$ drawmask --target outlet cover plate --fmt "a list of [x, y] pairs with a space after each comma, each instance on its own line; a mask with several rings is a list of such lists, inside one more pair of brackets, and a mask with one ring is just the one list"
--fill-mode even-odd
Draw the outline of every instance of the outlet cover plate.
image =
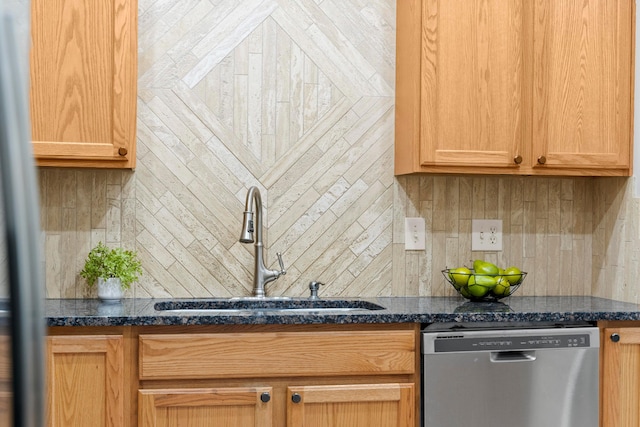
[[502, 220], [472, 220], [472, 251], [503, 251]]
[[425, 250], [426, 246], [425, 239], [425, 219], [420, 217], [414, 218], [410, 218], [406, 217], [405, 220], [405, 250]]

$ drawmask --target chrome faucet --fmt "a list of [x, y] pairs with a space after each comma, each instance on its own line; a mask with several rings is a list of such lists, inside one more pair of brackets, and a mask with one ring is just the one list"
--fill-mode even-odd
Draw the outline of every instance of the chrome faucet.
[[[280, 270], [270, 270], [265, 267], [263, 255], [262, 220], [263, 211], [261, 195], [257, 187], [253, 186], [248, 189], [245, 207], [242, 231], [239, 241], [242, 243], [254, 243], [254, 230], [256, 234], [254, 247], [255, 249], [253, 293], [254, 297], [261, 298], [265, 298], [265, 285], [275, 280], [282, 275], [286, 274], [281, 254], [277, 252]], [[253, 218], [254, 212], [252, 208], [255, 203], [255, 227]]]

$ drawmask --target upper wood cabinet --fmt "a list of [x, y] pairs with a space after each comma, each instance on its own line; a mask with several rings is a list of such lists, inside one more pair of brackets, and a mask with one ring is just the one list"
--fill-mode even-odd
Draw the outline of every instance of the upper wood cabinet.
[[633, 0], [551, 1], [499, 0], [404, 0], [397, 3], [397, 41], [395, 171], [396, 175], [420, 172], [451, 173], [561, 175], [631, 175], [635, 4]]
[[106, 0], [98, 2], [91, 0], [32, 0], [32, 37], [30, 89], [33, 150], [39, 166], [133, 168], [135, 164], [137, 66], [137, 0]]

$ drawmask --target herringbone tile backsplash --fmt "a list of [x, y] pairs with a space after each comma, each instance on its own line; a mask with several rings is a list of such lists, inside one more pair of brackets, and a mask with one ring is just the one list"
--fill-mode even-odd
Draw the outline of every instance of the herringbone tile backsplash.
[[[246, 190], [254, 184], [263, 192], [266, 262], [276, 268], [276, 253], [282, 251], [288, 274], [266, 287], [269, 295], [306, 296], [309, 280], [323, 281], [322, 296], [451, 295], [439, 271], [481, 256], [504, 265], [518, 264], [531, 273], [519, 294], [591, 294], [636, 301], [635, 278], [638, 272], [639, 220], [637, 201], [630, 196], [630, 180], [619, 179], [435, 176], [393, 178], [395, 43], [395, 0], [139, 0], [138, 166], [135, 171], [40, 169], [47, 297], [54, 298], [93, 297], [78, 274], [91, 247], [100, 241], [137, 250], [143, 262], [144, 276], [128, 293], [128, 297], [224, 297], [250, 294], [254, 247], [238, 243]], [[495, 255], [470, 252], [471, 218], [498, 218], [504, 222], [505, 250]], [[427, 220], [427, 251], [404, 252], [404, 216], [421, 216]]]

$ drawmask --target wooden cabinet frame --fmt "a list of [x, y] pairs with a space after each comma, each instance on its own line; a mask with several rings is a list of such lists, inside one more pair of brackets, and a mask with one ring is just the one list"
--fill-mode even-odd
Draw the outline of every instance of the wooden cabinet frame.
[[[403, 427], [408, 423], [413, 427], [419, 427], [420, 389], [419, 324], [380, 324], [328, 325], [222, 325], [91, 327], [49, 327], [50, 355], [97, 355], [104, 356], [108, 366], [122, 366], [109, 388], [116, 392], [123, 404], [116, 403], [116, 412], [123, 411], [117, 425], [121, 427], [150, 426], [184, 413], [197, 420], [210, 414], [230, 417], [237, 412], [250, 419], [269, 420], [273, 426], [286, 426], [292, 390], [306, 394], [306, 403], [325, 399], [328, 406], [363, 408], [369, 402], [371, 408], [403, 412]], [[52, 397], [58, 401], [65, 398], [57, 393], [55, 378], [49, 386]], [[74, 426], [72, 414], [68, 426]], [[117, 356], [109, 355], [115, 347]], [[266, 421], [257, 425], [268, 426]]]
[[[187, 403], [193, 399], [192, 392], [211, 405], [220, 391], [239, 392], [267, 387], [271, 390], [269, 404], [272, 408], [272, 425], [297, 427], [302, 425], [294, 421], [303, 419], [305, 410], [299, 407], [292, 408], [291, 394], [294, 390], [310, 397], [307, 403], [325, 401], [327, 410], [338, 408], [359, 409], [365, 418], [373, 410], [395, 411], [402, 426], [418, 427], [419, 399], [419, 325], [285, 325], [162, 327], [136, 327], [138, 346], [139, 406], [143, 407], [142, 399], [149, 400], [148, 394], [179, 393], [184, 390]], [[165, 416], [148, 409], [145, 420]], [[181, 397], [175, 396], [171, 400], [181, 401]], [[199, 408], [203, 413], [209, 409]]]
[[31, 81], [30, 85], [33, 150], [38, 166], [104, 167], [109, 168], [134, 168], [136, 149], [137, 55], [137, 0], [109, 0], [98, 2], [90, 0], [67, 0], [63, 1], [33, 0], [31, 11], [32, 20]]
[[[379, 423], [404, 427], [414, 427], [416, 422], [415, 412], [413, 409], [415, 388], [413, 384], [388, 384], [364, 384], [325, 386], [294, 386], [288, 388], [288, 396], [295, 396], [300, 397], [287, 405], [287, 427], [300, 427], [323, 426], [339, 407], [348, 408], [347, 412], [358, 414], [358, 426], [375, 425]], [[348, 422], [352, 425], [356, 420], [345, 420], [341, 425]]]
[[123, 337], [116, 335], [84, 335], [82, 336], [51, 336], [47, 338], [47, 368], [48, 376], [47, 387], [47, 425], [51, 427], [62, 427], [79, 426], [86, 422], [96, 426], [122, 427], [124, 423], [124, 358]]
[[559, 2], [551, 0], [525, 0], [448, 2], [444, 0], [404, 0], [397, 2], [395, 174], [430, 173], [595, 176], [631, 176], [632, 170], [634, 61], [635, 57], [635, 0], [602, 0], [591, 2]]
[[232, 425], [231, 420], [241, 417], [256, 426], [267, 427], [272, 427], [272, 410], [273, 406], [261, 400], [262, 394], [271, 394], [271, 388], [267, 387], [254, 388], [246, 387], [232, 388], [206, 389], [197, 388], [146, 390], [140, 390], [138, 394], [139, 410], [138, 427], [153, 427], [174, 424], [179, 420], [184, 425], [193, 420], [194, 424], [213, 416], [218, 416], [217, 425]]
[[601, 328], [600, 375], [600, 427], [623, 427], [640, 425], [640, 408], [638, 404], [640, 397], [640, 322], [601, 321], [597, 324]]

